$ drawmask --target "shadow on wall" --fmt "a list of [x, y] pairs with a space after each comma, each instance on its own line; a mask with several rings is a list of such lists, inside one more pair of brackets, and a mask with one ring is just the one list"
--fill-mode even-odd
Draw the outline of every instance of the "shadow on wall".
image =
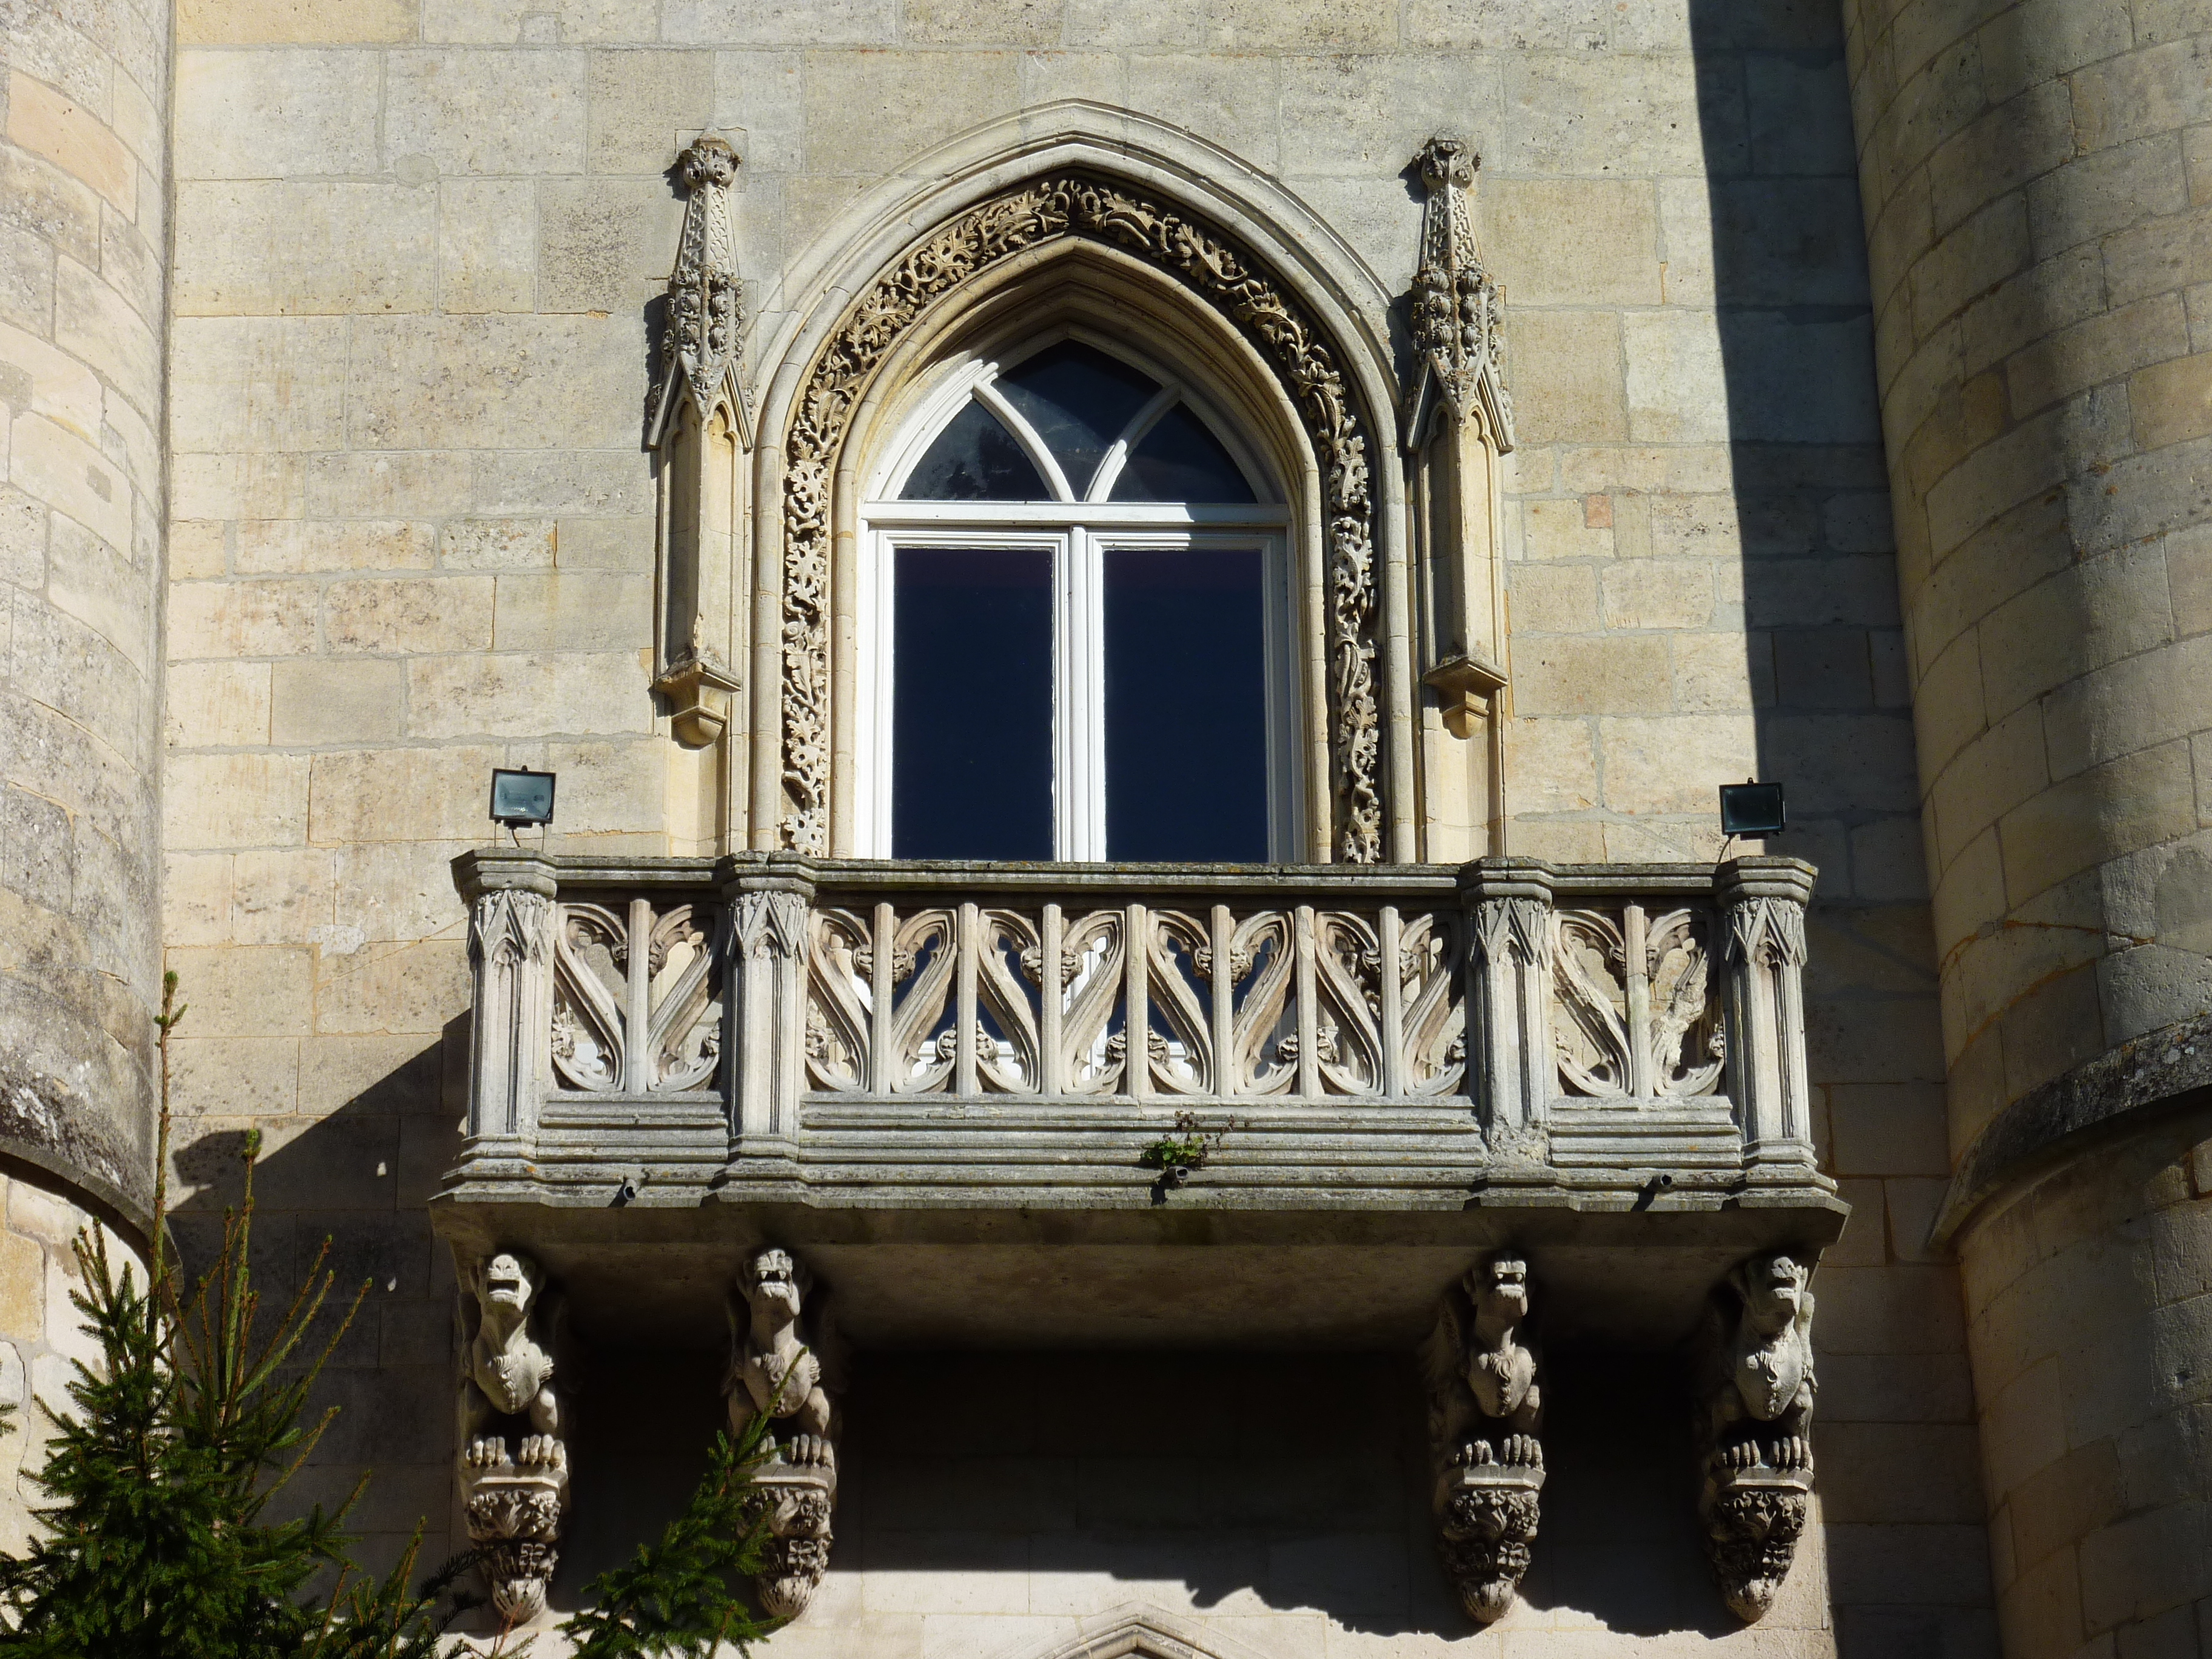
[[[265, 1149], [255, 1171], [256, 1209], [251, 1265], [268, 1326], [302, 1285], [325, 1238], [335, 1284], [313, 1338], [318, 1352], [359, 1286], [368, 1285], [357, 1315], [331, 1358], [310, 1409], [336, 1405], [340, 1412], [283, 1498], [289, 1510], [342, 1501], [364, 1469], [375, 1474], [354, 1522], [364, 1536], [362, 1559], [380, 1569], [392, 1560], [420, 1520], [428, 1523], [422, 1562], [434, 1565], [447, 1552], [455, 1381], [453, 1347], [455, 1280], [447, 1249], [432, 1237], [426, 1204], [459, 1152], [458, 1080], [447, 1070], [454, 1055], [465, 1066], [468, 1018], [460, 1016], [404, 1065], [373, 1081], [319, 1122], [274, 1119], [263, 1125]], [[198, 1189], [172, 1213], [172, 1226], [188, 1273], [203, 1272], [220, 1248], [223, 1210], [239, 1200], [246, 1129], [201, 1127], [182, 1121], [174, 1163], [181, 1178]]]
[[1788, 785], [1792, 829], [1769, 848], [1810, 859], [1821, 871], [1808, 933], [1807, 1038], [1820, 1146], [1856, 1213], [1820, 1273], [1823, 1390], [1818, 1424], [1831, 1594], [1841, 1659], [1994, 1652], [1996, 1636], [1972, 1402], [1961, 1385], [1964, 1336], [1954, 1267], [1923, 1244], [1948, 1170], [1934, 948], [1918, 821], [1918, 785], [1874, 358], [1872, 313], [1840, 9], [1832, 0], [1689, 0], [1711, 231], [1714, 315], [1648, 313], [1642, 374], [1664, 409], [1663, 380], [1678, 370], [1723, 392], [1723, 408], [1650, 415], [1637, 395], [1638, 347], [1630, 342], [1631, 441], [1665, 435], [1638, 422], [1683, 420], [1680, 441], [1727, 443], [1734, 497], [1653, 499], [1648, 511], [1673, 516], [1680, 548], [1739, 546], [1759, 775]]

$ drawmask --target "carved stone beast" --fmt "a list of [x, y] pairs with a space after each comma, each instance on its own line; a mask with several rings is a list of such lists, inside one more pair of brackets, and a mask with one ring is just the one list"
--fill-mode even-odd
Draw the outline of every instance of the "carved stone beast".
[[554, 1355], [534, 1328], [543, 1324], [544, 1275], [530, 1256], [503, 1250], [468, 1267], [466, 1288], [476, 1306], [475, 1327], [467, 1347], [459, 1399], [459, 1445], [466, 1468], [489, 1468], [507, 1460], [505, 1437], [484, 1431], [495, 1416], [525, 1418], [532, 1431], [521, 1436], [512, 1461], [519, 1467], [560, 1467], [565, 1463], [562, 1395], [556, 1387]]
[[738, 1284], [744, 1310], [732, 1305], [733, 1353], [726, 1385], [732, 1435], [743, 1436], [756, 1414], [791, 1420], [799, 1432], [785, 1437], [777, 1449], [781, 1461], [792, 1464], [834, 1463], [834, 1406], [823, 1383], [823, 1358], [800, 1320], [808, 1285], [804, 1270], [786, 1250], [770, 1247], [757, 1253], [747, 1265]]

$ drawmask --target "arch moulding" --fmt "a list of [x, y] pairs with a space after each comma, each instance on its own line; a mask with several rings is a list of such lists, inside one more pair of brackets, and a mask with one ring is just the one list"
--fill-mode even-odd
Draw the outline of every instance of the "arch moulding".
[[1308, 645], [1325, 691], [1328, 778], [1309, 807], [1327, 817], [1328, 855], [1355, 863], [1412, 856], [1407, 633], [1399, 478], [1382, 421], [1393, 406], [1377, 337], [1342, 290], [1347, 279], [1381, 302], [1382, 287], [1337, 243], [1338, 271], [1323, 270], [1311, 251], [1335, 241], [1325, 230], [1299, 254], [1298, 226], [1270, 226], [1247, 204], [1227, 229], [1206, 204], [1194, 208], [1182, 172], [1134, 155], [1126, 136], [1111, 143], [1063, 135], [975, 165], [895, 216], [869, 211], [842, 272], [819, 270], [819, 301], [804, 321], [787, 313], [771, 330], [785, 344], [763, 406], [757, 467], [756, 605], [753, 615], [751, 845], [820, 854], [832, 851], [833, 685], [841, 463], [857, 416], [892, 356], [924, 319], [1007, 263], [1077, 237], [1150, 267], [1219, 314], [1252, 345], [1296, 411], [1316, 468], [1326, 601], [1318, 654]]

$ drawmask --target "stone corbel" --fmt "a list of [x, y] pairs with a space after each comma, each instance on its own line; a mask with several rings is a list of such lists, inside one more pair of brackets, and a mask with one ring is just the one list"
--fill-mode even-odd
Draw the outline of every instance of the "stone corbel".
[[469, 1162], [528, 1156], [549, 1064], [544, 1036], [552, 1017], [556, 877], [550, 861], [535, 854], [487, 852], [471, 862], [468, 945], [473, 984], [467, 1124]]
[[732, 1433], [742, 1437], [758, 1416], [771, 1419], [755, 1486], [763, 1496], [769, 1534], [766, 1563], [755, 1584], [763, 1611], [776, 1618], [796, 1618], [807, 1608], [827, 1570], [837, 1480], [836, 1352], [827, 1341], [823, 1297], [803, 1264], [787, 1251], [773, 1246], [757, 1251], [746, 1264], [731, 1304], [732, 1360], [725, 1384]]
[[1717, 866], [1714, 892], [1724, 918], [1731, 1095], [1737, 1105], [1749, 1178], [1756, 1185], [1763, 1177], [1798, 1181], [1814, 1164], [1802, 974], [1806, 957], [1805, 916], [1815, 872], [1802, 860], [1780, 857], [1740, 858]]
[[708, 133], [682, 152], [675, 171], [689, 194], [678, 258], [668, 284], [660, 373], [653, 393], [647, 439], [661, 459], [660, 610], [653, 689], [668, 700], [675, 737], [688, 747], [709, 746], [726, 731], [739, 682], [732, 664], [744, 586], [737, 543], [750, 424], [738, 367], [744, 319], [732, 196], [740, 157], [725, 140]]
[[1487, 1624], [1510, 1611], [1531, 1557], [1545, 1474], [1540, 1438], [1542, 1408], [1540, 1358], [1524, 1330], [1530, 1310], [1527, 1261], [1506, 1250], [1469, 1272], [1463, 1283], [1447, 1292], [1425, 1355], [1431, 1398], [1429, 1425], [1436, 1472], [1433, 1498], [1441, 1563], [1470, 1618]]
[[1741, 1619], [1754, 1622], [1769, 1611], [1790, 1569], [1796, 1543], [1805, 1529], [1814, 1477], [1809, 1433], [1816, 1388], [1810, 1331], [1814, 1309], [1810, 1256], [1776, 1252], [1756, 1256], [1734, 1268], [1716, 1291], [1706, 1340], [1699, 1414], [1700, 1484], [1698, 1508], [1711, 1562], [1723, 1597]]
[[1463, 867], [1460, 876], [1461, 899], [1468, 918], [1469, 942], [1469, 1091], [1479, 1102], [1492, 1157], [1504, 1164], [1541, 1165], [1544, 1115], [1555, 1076], [1550, 1024], [1553, 899], [1549, 869], [1538, 860], [1495, 857]]
[[1445, 727], [1458, 738], [1473, 738], [1497, 723], [1491, 718], [1507, 679], [1499, 526], [1499, 458], [1513, 449], [1512, 409], [1503, 368], [1502, 293], [1478, 257], [1468, 195], [1480, 161], [1462, 140], [1439, 134], [1416, 157], [1426, 192], [1420, 262], [1411, 289], [1412, 331], [1418, 356], [1403, 413], [1403, 441], [1415, 467], [1420, 532], [1425, 544], [1425, 682], [1437, 690]]
[[461, 1263], [463, 1360], [456, 1446], [467, 1530], [497, 1614], [511, 1628], [543, 1615], [568, 1506], [568, 1439], [571, 1428], [564, 1386], [556, 1377], [557, 1296], [534, 1261], [519, 1252], [503, 1251]]

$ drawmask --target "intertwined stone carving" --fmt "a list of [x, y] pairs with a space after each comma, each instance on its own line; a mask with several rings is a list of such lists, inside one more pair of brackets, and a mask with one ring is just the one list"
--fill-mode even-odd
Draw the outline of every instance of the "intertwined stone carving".
[[1382, 856], [1375, 622], [1376, 586], [1367, 443], [1344, 372], [1316, 324], [1254, 262], [1216, 232], [1124, 186], [1072, 175], [1033, 181], [964, 213], [902, 257], [856, 300], [814, 362], [786, 444], [782, 616], [783, 844], [806, 853], [828, 848], [830, 496], [837, 452], [867, 385], [898, 338], [929, 304], [1002, 259], [1066, 235], [1089, 236], [1175, 274], [1242, 327], [1272, 364], [1297, 406], [1313, 444], [1323, 481], [1329, 600], [1327, 650], [1334, 836], [1340, 859], [1373, 863]]

